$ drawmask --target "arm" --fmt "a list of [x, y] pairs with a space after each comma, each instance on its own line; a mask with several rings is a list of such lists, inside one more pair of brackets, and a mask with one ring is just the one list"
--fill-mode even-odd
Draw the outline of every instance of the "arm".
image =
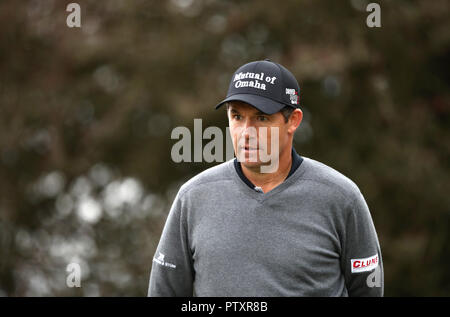
[[192, 258], [187, 238], [186, 222], [183, 213], [182, 202], [178, 194], [172, 206], [165, 224], [160, 241], [153, 259], [148, 292], [148, 296], [154, 297], [161, 296], [167, 297], [172, 296], [193, 296], [193, 290], [194, 271], [192, 263]]
[[351, 204], [347, 215], [345, 231], [345, 240], [343, 244], [343, 253], [341, 259], [341, 267], [345, 277], [345, 281], [349, 296], [383, 296], [384, 290], [384, 275], [381, 251], [376, 231], [367, 205], [361, 193], [358, 193], [357, 197]]

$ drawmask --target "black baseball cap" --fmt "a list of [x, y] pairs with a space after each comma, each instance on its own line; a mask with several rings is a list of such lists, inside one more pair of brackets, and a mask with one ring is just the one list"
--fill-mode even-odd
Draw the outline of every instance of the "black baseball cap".
[[300, 88], [296, 79], [291, 72], [281, 65], [267, 59], [262, 61], [256, 61], [245, 64], [236, 70], [231, 80], [226, 98], [214, 107], [217, 109], [224, 104], [231, 101], [241, 101], [249, 104], [266, 114], [273, 114], [279, 111], [286, 106], [298, 108], [300, 96]]

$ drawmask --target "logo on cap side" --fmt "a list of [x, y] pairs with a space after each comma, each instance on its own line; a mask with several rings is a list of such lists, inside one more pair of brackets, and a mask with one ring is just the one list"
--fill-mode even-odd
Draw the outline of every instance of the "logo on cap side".
[[286, 88], [286, 94], [290, 96], [291, 105], [292, 104], [298, 105], [299, 101], [299, 97], [297, 91], [294, 89], [290, 88]]

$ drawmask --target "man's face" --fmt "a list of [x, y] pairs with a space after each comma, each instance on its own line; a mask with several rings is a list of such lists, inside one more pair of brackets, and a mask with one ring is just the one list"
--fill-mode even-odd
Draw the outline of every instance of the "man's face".
[[284, 116], [279, 112], [271, 115], [265, 114], [252, 106], [246, 103], [238, 101], [234, 101], [229, 103], [228, 115], [230, 132], [236, 156], [243, 166], [252, 169], [273, 163], [273, 159], [278, 163], [279, 156], [286, 151], [291, 151], [293, 133], [300, 122], [294, 124], [291, 119], [286, 123]]

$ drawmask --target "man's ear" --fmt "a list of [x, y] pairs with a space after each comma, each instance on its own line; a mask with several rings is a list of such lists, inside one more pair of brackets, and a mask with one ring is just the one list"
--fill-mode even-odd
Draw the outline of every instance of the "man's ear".
[[288, 131], [289, 133], [293, 134], [301, 123], [301, 122], [303, 118], [303, 114], [301, 110], [297, 108], [292, 112], [288, 122], [289, 126]]

